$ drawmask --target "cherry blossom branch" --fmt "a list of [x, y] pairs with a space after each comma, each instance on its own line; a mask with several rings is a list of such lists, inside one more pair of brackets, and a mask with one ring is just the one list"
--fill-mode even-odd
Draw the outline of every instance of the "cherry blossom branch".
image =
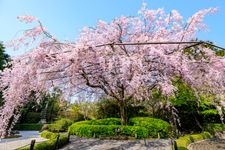
[[[225, 50], [225, 48], [221, 47], [211, 43], [203, 41], [171, 41], [173, 42], [169, 41], [164, 41], [166, 42], [128, 42], [124, 43], [126, 42], [122, 43], [109, 43], [96, 45], [96, 47], [100, 47], [110, 45], [110, 46], [113, 45], [162, 45], [160, 44], [164, 45], [179, 44], [197, 44], [197, 45], [202, 44], [206, 44], [216, 47], [220, 49]], [[194, 45], [192, 45], [194, 46], [196, 45]], [[190, 47], [192, 47], [191, 45]]]
[[59, 41], [54, 38], [53, 37], [50, 33], [45, 30], [44, 29], [43, 25], [42, 25], [41, 21], [38, 20], [38, 22], [40, 26], [42, 31], [47, 37], [51, 39], [55, 42]]

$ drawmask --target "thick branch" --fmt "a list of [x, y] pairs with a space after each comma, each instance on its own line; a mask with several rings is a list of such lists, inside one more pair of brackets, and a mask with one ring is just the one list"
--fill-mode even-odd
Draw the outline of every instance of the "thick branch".
[[124, 43], [126, 42], [122, 43], [109, 43], [97, 45], [96, 47], [100, 47], [110, 45], [149, 45], [152, 44], [150, 45], [158, 44], [156, 45], [161, 44], [190, 44], [199, 43], [199, 41], [189, 41], [185, 42], [171, 41], [173, 42], [167, 41], [163, 41], [165, 42], [128, 42]]
[[[112, 43], [100, 44], [95, 47], [100, 47], [110, 45], [158, 45], [162, 44], [162, 45], [164, 44], [169, 45], [173, 44], [171, 45], [175, 44], [199, 44], [197, 45], [202, 44], [206, 44], [216, 47], [220, 49], [225, 50], [225, 48], [218, 46], [208, 42], [202, 41], [186, 41], [184, 42], [180, 41], [182, 42], [176, 41], [167, 41], [163, 42], [134, 42], [118, 43]], [[194, 46], [196, 45], [192, 45]]]
[[102, 89], [108, 96], [109, 94], [109, 93], [106, 88], [103, 88], [105, 87], [101, 85], [97, 85], [90, 83], [90, 82], [87, 76], [85, 71], [84, 70], [83, 68], [82, 71], [82, 75], [81, 73], [82, 77], [86, 80], [86, 85], [93, 88], [97, 88]]

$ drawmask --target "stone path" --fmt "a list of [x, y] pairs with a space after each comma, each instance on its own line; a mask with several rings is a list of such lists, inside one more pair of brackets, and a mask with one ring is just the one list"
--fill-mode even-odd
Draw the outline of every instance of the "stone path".
[[39, 132], [37, 131], [20, 131], [20, 133], [22, 136], [18, 138], [1, 139], [0, 144], [0, 150], [13, 150], [17, 148], [25, 146], [29, 144], [30, 144], [31, 140], [35, 139], [37, 143], [38, 142], [41, 142], [47, 140], [43, 138], [42, 139], [39, 135]]
[[69, 144], [64, 147], [60, 149], [63, 150], [172, 150], [171, 140], [164, 140], [163, 139], [157, 140], [146, 140], [146, 144], [144, 140], [107, 140], [93, 139], [79, 138], [75, 136], [71, 136], [70, 140], [70, 144]]
[[225, 140], [223, 139], [207, 139], [209, 140], [205, 140], [200, 142], [193, 143], [189, 145], [189, 150], [225, 150]]

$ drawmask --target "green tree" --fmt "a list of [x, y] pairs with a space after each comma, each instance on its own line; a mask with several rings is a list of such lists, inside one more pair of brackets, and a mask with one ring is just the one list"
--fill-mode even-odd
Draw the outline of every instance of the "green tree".
[[[180, 118], [182, 130], [188, 130], [186, 129], [197, 130], [202, 129], [202, 125], [201, 123], [198, 108], [199, 110], [199, 103], [198, 99], [194, 93], [193, 89], [181, 80], [177, 80], [179, 81], [176, 81], [175, 86], [177, 87], [177, 91], [174, 98], [171, 98], [171, 101], [174, 107], [178, 110], [178, 114]], [[196, 126], [190, 126], [190, 124], [191, 122], [195, 123]]]
[[5, 48], [1, 42], [0, 44], [0, 68], [1, 72], [4, 68], [8, 67], [7, 63], [10, 61], [10, 56], [9, 55], [5, 53]]
[[19, 120], [20, 123], [38, 123], [42, 119], [48, 122], [53, 122], [58, 116], [58, 114], [60, 110], [60, 94], [54, 91], [55, 92], [49, 93], [43, 93], [40, 102], [37, 102], [35, 94], [35, 92], [32, 92], [30, 95], [30, 101], [23, 108], [21, 112], [21, 116]]
[[[5, 53], [5, 48], [1, 42], [0, 43], [0, 69], [2, 72], [4, 68], [9, 67], [9, 65], [7, 65], [10, 60], [10, 56], [9, 55]], [[0, 106], [4, 105], [3, 104], [2, 92], [0, 90]]]
[[56, 88], [51, 92], [53, 93], [49, 93], [43, 94], [43, 96], [40, 104], [41, 106], [41, 119], [47, 120], [47, 122], [51, 122], [55, 120], [58, 116], [60, 114], [58, 114], [60, 110], [60, 106], [61, 102], [60, 98], [61, 94], [59, 90]]

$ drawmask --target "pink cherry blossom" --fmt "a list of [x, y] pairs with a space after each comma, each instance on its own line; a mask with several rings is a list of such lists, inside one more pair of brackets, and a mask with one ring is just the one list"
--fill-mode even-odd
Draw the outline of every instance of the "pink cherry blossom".
[[19, 16], [16, 18], [22, 22], [29, 23], [30, 23], [37, 20], [37, 18], [33, 16], [23, 15], [25, 16]]
[[[196, 32], [205, 27], [203, 23], [203, 17], [207, 14], [215, 12], [215, 9], [207, 9], [199, 11], [195, 14], [186, 22], [180, 14], [175, 10], [167, 14], [163, 9], [153, 10], [148, 10], [144, 4], [137, 17], [120, 17], [110, 22], [99, 21], [95, 27], [91, 28], [85, 27], [81, 33], [77, 41], [59, 41], [47, 31], [35, 17], [25, 16], [19, 17], [18, 19], [27, 23], [34, 21], [38, 21], [35, 27], [25, 31], [23, 35], [16, 40], [11, 41], [10, 45], [20, 49], [27, 45], [30, 50], [26, 53], [13, 59], [11, 63], [12, 67], [1, 72], [0, 87], [3, 92], [5, 102], [4, 106], [0, 108], [0, 135], [4, 136], [8, 134], [13, 126], [19, 118], [21, 108], [29, 101], [29, 96], [32, 91], [36, 92], [37, 96], [44, 92], [49, 92], [52, 87], [58, 87], [66, 97], [80, 93], [95, 93], [96, 95], [107, 95], [116, 99], [121, 108], [121, 114], [125, 113], [122, 107], [126, 105], [130, 99], [143, 100], [147, 100], [153, 89], [160, 89], [165, 96], [171, 96], [176, 90], [172, 83], [173, 77], [179, 77], [193, 88], [199, 91], [208, 92], [220, 95], [224, 93], [225, 89], [224, 77], [225, 78], [224, 69], [225, 63], [224, 58], [216, 56], [211, 50], [200, 46], [196, 47], [203, 52], [202, 59], [194, 59], [197, 52], [191, 55], [184, 52], [184, 50], [188, 45], [181, 45], [175, 44], [165, 45], [116, 45], [112, 43], [138, 42], [189, 41], [196, 39]], [[125, 122], [125, 117], [120, 118]], [[107, 45], [98, 46], [102, 44], [109, 44]]]

